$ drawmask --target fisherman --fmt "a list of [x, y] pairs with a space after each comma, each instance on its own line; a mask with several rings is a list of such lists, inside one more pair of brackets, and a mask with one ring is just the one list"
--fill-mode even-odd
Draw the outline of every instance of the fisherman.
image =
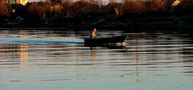
[[96, 38], [96, 29], [95, 26], [92, 32], [93, 33], [91, 33], [89, 38]]

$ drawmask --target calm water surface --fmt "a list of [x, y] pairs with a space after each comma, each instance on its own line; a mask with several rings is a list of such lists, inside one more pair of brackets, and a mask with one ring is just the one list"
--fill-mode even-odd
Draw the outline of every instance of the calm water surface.
[[126, 31], [116, 30], [117, 31], [97, 30], [98, 37], [110, 36], [124, 34], [128, 34], [126, 41], [128, 44], [124, 49], [110, 49], [106, 47], [85, 47], [84, 45], [83, 38], [88, 37], [89, 30], [83, 31], [79, 31], [69, 30], [65, 31], [53, 30], [40, 30], [36, 29], [32, 30], [18, 30], [1, 30], [0, 33], [0, 90], [193, 90], [193, 39], [192, 34], [184, 33], [177, 33], [173, 32], [169, 33], [162, 33], [158, 32], [150, 33], [127, 33]]

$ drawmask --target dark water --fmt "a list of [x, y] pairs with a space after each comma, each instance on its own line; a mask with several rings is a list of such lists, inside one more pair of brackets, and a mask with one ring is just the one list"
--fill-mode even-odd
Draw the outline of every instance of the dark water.
[[192, 34], [186, 33], [174, 33], [176, 32], [164, 33], [157, 32], [149, 33], [127, 33], [126, 31], [116, 30], [117, 31], [97, 30], [98, 37], [117, 35], [124, 34], [128, 34], [126, 41], [129, 44], [123, 49], [110, 49], [106, 47], [85, 47], [82, 39], [88, 36], [90, 30], [81, 31], [67, 30], [69, 31], [49, 30], [39, 30], [36, 29], [32, 30], [1, 30], [0, 33], [0, 90], [193, 90], [193, 39]]

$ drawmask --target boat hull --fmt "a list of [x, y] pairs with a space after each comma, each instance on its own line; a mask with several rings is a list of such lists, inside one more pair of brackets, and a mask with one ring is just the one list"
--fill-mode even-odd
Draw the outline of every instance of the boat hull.
[[123, 43], [127, 35], [121, 35], [123, 36], [118, 36], [103, 38], [95, 38], [91, 39], [93, 38], [88, 38], [84, 39], [84, 42], [85, 46], [106, 46], [113, 43]]

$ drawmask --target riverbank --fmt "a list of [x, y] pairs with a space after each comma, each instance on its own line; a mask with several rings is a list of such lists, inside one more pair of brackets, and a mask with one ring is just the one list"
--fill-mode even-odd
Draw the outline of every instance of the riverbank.
[[0, 24], [0, 28], [48, 28], [52, 29], [51, 28], [57, 29], [55, 28], [61, 29], [59, 28], [66, 29], [71, 29], [80, 30], [91, 29], [94, 27], [96, 27], [98, 29], [109, 29], [111, 30], [116, 29], [114, 30], [119, 29], [135, 31], [151, 31], [155, 30], [160, 31], [174, 31], [176, 30], [181, 31], [185, 30], [186, 31], [192, 31], [193, 29], [193, 17], [190, 15], [177, 15], [179, 16], [174, 15], [166, 16], [167, 15], [157, 16], [140, 16], [142, 15], [136, 16], [125, 16], [119, 17], [111, 16], [109, 15], [108, 17], [104, 17], [99, 19], [93, 20], [78, 20], [72, 19], [56, 21], [46, 21], [42, 23], [30, 23], [14, 21], [13, 20], [11, 21], [7, 20], [6, 22], [1, 22]]

